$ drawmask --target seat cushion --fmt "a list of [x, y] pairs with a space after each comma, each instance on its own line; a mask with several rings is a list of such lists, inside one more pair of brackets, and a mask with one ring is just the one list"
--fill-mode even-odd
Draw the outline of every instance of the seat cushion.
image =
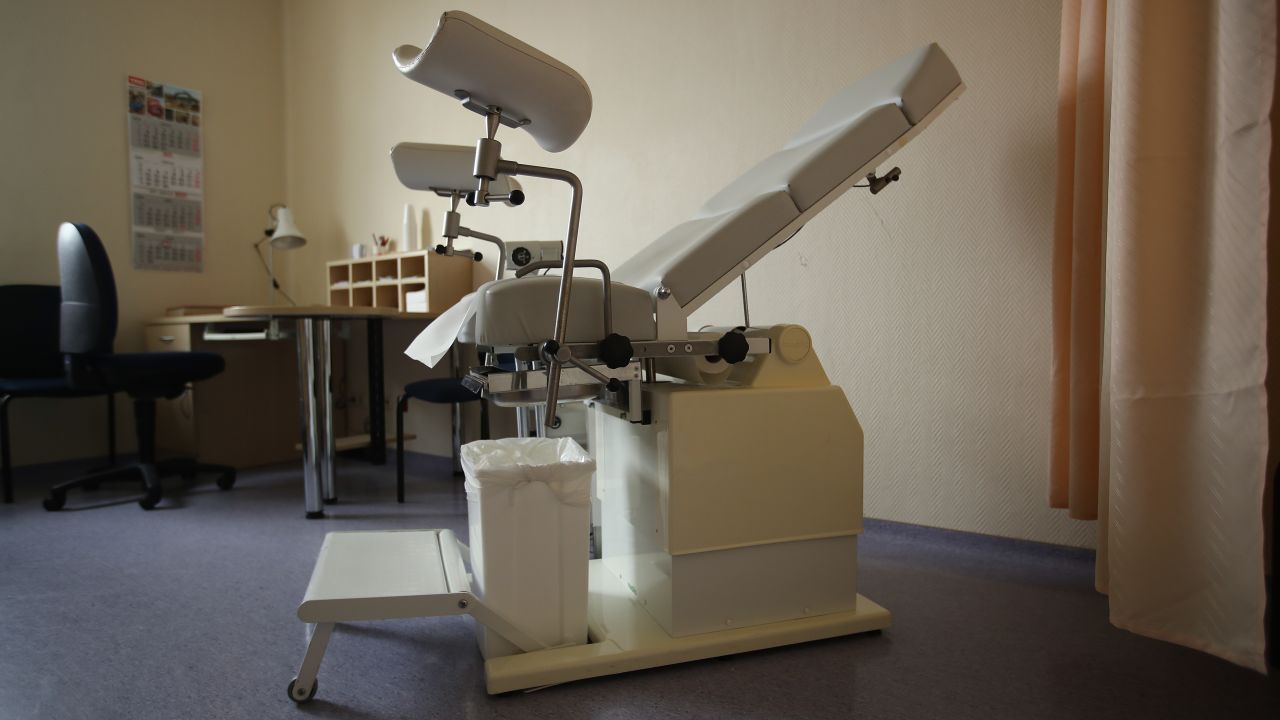
[[[549, 275], [502, 279], [486, 283], [476, 291], [475, 343], [488, 347], [510, 347], [540, 343], [553, 335], [560, 276]], [[596, 342], [604, 337], [603, 284], [599, 279], [574, 275], [566, 342]], [[646, 291], [617, 282], [612, 282], [613, 330], [636, 341], [655, 339], [656, 333], [652, 298]]]
[[742, 198], [718, 198], [720, 203], [710, 203], [692, 219], [669, 230], [617, 269], [614, 274], [618, 281], [640, 288], [667, 287], [681, 306], [686, 305], [717, 280], [722, 277], [800, 214], [784, 185], [775, 183], [762, 194]]
[[407, 384], [404, 389], [404, 395], [427, 402], [445, 404], [460, 403], [478, 400], [479, 396], [464, 386], [461, 380], [453, 378], [438, 378], [419, 381]]
[[18, 397], [41, 397], [46, 398], [69, 397], [82, 397], [100, 394], [97, 390], [89, 390], [73, 389], [63, 375], [57, 377], [31, 378], [0, 378], [0, 395]]
[[93, 358], [90, 364], [100, 370], [105, 381], [109, 387], [137, 396], [174, 397], [181, 394], [186, 384], [211, 378], [223, 371], [225, 364], [223, 357], [215, 353], [199, 352], [155, 352], [151, 353], [126, 353], [103, 355]]

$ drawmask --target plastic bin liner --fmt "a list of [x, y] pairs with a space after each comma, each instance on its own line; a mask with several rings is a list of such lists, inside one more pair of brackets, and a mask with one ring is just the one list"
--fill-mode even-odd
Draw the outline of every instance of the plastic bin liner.
[[[596, 462], [573, 439], [513, 438], [472, 442], [462, 447], [461, 460], [465, 472], [473, 590], [486, 605], [545, 646], [553, 647], [586, 643], [591, 480]], [[483, 656], [490, 659], [520, 651], [497, 634], [477, 625], [478, 639]]]
[[461, 460], [466, 477], [465, 488], [469, 497], [479, 492], [514, 490], [528, 483], [544, 483], [563, 504], [578, 507], [590, 504], [591, 477], [595, 469], [595, 460], [571, 438], [511, 438], [476, 441], [462, 447]]

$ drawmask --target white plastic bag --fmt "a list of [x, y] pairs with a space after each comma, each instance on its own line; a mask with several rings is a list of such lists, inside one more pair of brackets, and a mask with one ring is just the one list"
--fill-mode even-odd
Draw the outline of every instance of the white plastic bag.
[[595, 469], [595, 460], [571, 437], [555, 438], [510, 438], [475, 441], [462, 447], [461, 460], [466, 477], [465, 487], [469, 497], [480, 492], [517, 489], [525, 483], [543, 482], [563, 504], [578, 507], [586, 506], [590, 504], [591, 477]]

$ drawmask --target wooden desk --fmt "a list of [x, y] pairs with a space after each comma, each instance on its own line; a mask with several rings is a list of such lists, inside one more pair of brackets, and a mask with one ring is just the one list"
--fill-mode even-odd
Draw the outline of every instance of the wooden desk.
[[241, 332], [266, 329], [266, 322], [249, 319], [237, 320], [218, 315], [169, 316], [148, 320], [143, 327], [146, 351], [213, 351], [225, 358], [225, 370], [215, 377], [189, 386], [179, 398], [158, 402], [157, 447], [167, 453], [197, 457], [242, 468], [296, 460], [301, 454], [294, 448], [298, 438], [296, 360], [292, 343], [269, 342], [263, 333], [252, 335]]
[[308, 518], [324, 518], [323, 506], [337, 501], [334, 479], [334, 454], [341, 446], [334, 434], [332, 407], [332, 324], [334, 320], [365, 320], [367, 329], [370, 423], [369, 444], [372, 462], [385, 463], [385, 434], [382, 321], [386, 319], [408, 319], [429, 321], [436, 316], [428, 313], [408, 313], [389, 308], [327, 306], [237, 306], [224, 309], [224, 317], [240, 319], [275, 320], [296, 320], [298, 374], [303, 438], [305, 510]]

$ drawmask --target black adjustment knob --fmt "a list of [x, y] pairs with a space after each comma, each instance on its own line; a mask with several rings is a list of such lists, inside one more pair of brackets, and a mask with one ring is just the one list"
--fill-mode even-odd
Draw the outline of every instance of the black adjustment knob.
[[615, 333], [611, 333], [598, 343], [598, 357], [604, 361], [607, 367], [611, 369], [616, 369], [624, 367], [630, 362], [633, 354], [633, 347], [628, 337]]
[[725, 333], [718, 341], [717, 345], [719, 358], [730, 364], [735, 364], [742, 361], [747, 357], [749, 350], [749, 343], [744, 334], [735, 330]]
[[527, 247], [521, 246], [517, 246], [511, 253], [511, 260], [517, 267], [522, 267], [530, 263], [533, 260], [531, 251]]
[[525, 194], [520, 190], [512, 190], [509, 194], [509, 203], [514, 206], [518, 206], [523, 204], [525, 200]]
[[541, 344], [540, 353], [544, 361], [550, 363], [556, 359], [560, 346], [554, 339], [548, 339]]
[[434, 248], [435, 253], [442, 255], [445, 255], [447, 252], [447, 247], [442, 244], [437, 244]]
[[473, 255], [474, 261], [479, 262], [483, 260], [483, 254], [477, 250]]
[[476, 191], [468, 192], [465, 199], [468, 206], [475, 207], [477, 203], [477, 195]]

